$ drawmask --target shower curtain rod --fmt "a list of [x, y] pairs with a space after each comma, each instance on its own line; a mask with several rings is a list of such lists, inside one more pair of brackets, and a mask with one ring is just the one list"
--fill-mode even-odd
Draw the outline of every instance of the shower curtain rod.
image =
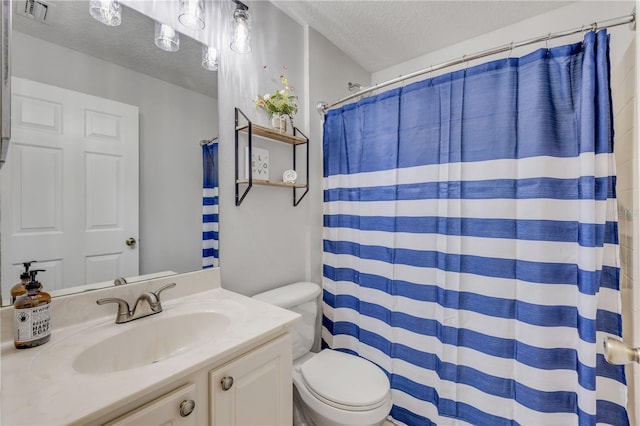
[[429, 73], [484, 57], [506, 52], [524, 46], [541, 42], [547, 42], [551, 40], [589, 31], [619, 26], [626, 24], [632, 24], [631, 27], [635, 31], [635, 18], [636, 12], [635, 7], [630, 15], [610, 19], [581, 26], [581, 27], [555, 33], [551, 33], [519, 42], [515, 42], [476, 53], [467, 55], [419, 70], [372, 86], [338, 100], [330, 104], [320, 101], [317, 105], [317, 109], [321, 114], [325, 114], [329, 109], [377, 90], [425, 74]]
[[211, 139], [207, 140], [201, 140], [200, 143], [201, 146], [205, 145], [209, 145], [210, 144], [217, 140], [218, 140], [218, 136], [216, 136]]

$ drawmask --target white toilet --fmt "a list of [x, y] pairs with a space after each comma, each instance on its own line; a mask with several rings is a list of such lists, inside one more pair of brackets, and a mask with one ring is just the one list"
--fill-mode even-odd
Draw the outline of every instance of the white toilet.
[[329, 349], [316, 353], [310, 352], [315, 337], [317, 309], [317, 298], [321, 290], [317, 284], [306, 282], [298, 282], [255, 295], [256, 299], [302, 314], [302, 320], [296, 323], [291, 330], [293, 345], [294, 425], [339, 426], [371, 426], [383, 424], [392, 407], [390, 384], [388, 378], [380, 368], [371, 362], [357, 356]]

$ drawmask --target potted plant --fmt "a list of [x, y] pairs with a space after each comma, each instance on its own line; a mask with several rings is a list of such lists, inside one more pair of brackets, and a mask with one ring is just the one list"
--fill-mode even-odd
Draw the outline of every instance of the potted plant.
[[263, 109], [270, 114], [272, 126], [275, 130], [285, 133], [287, 129], [287, 118], [293, 128], [293, 117], [298, 111], [297, 96], [293, 94], [294, 88], [288, 84], [288, 80], [286, 76], [287, 67], [283, 66], [283, 72], [280, 76], [280, 81], [283, 87], [276, 90], [273, 94], [267, 93], [263, 95], [257, 95], [254, 101], [256, 107]]

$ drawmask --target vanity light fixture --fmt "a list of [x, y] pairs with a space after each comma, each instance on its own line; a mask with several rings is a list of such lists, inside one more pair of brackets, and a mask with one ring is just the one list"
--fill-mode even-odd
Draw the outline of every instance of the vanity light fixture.
[[205, 28], [204, 13], [204, 0], [180, 0], [180, 10], [178, 18], [179, 22], [186, 27], [193, 30], [201, 30]]
[[219, 66], [218, 57], [218, 49], [212, 46], [202, 45], [202, 66], [206, 69], [212, 71], [217, 71]]
[[90, 15], [101, 23], [111, 26], [117, 26], [121, 24], [121, 8], [120, 3], [114, 0], [90, 0]]
[[230, 48], [235, 52], [241, 54], [246, 54], [251, 52], [251, 45], [250, 22], [249, 23], [250, 16], [248, 12], [248, 6], [238, 0], [232, 0], [236, 5], [233, 14], [233, 36]]
[[640, 362], [640, 348], [634, 348], [631, 346], [616, 338], [609, 337], [604, 340], [604, 354], [606, 361], [612, 364], [626, 364], [634, 362]]
[[170, 52], [176, 52], [179, 48], [179, 35], [177, 31], [168, 25], [157, 22], [155, 24], [155, 43], [157, 47], [165, 51]]

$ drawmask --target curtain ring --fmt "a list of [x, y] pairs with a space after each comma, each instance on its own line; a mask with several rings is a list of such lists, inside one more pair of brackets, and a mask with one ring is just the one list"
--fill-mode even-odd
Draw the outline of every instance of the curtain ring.
[[546, 49], [549, 50], [549, 42], [551, 38], [551, 33], [548, 33], [548, 35], [546, 41]]
[[512, 41], [510, 44], [509, 52], [507, 58], [508, 59], [512, 58], [511, 57], [514, 46], [514, 42]]
[[468, 66], [468, 61], [466, 61], [465, 57], [466, 59], [467, 55], [465, 53], [462, 57], [462, 61], [464, 68], [465, 72], [467, 70]]

